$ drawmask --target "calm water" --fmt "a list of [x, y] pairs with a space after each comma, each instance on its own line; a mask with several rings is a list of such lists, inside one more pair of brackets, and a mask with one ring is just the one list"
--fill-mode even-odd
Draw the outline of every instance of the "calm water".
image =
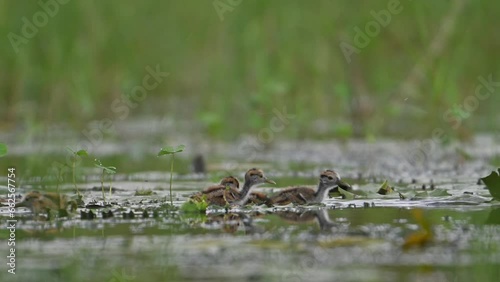
[[[116, 190], [107, 200], [113, 204], [107, 209], [114, 212], [114, 217], [103, 219], [99, 209], [94, 209], [98, 217], [92, 220], [81, 219], [79, 213], [83, 208], [69, 218], [46, 220], [35, 218], [24, 208], [16, 212], [16, 276], [9, 274], [4, 264], [0, 281], [219, 281], [223, 280], [240, 281], [496, 281], [500, 275], [500, 205], [492, 201], [488, 191], [476, 180], [492, 171], [491, 158], [498, 152], [493, 139], [479, 138], [474, 143], [460, 146], [474, 157], [467, 158], [453, 146], [433, 150], [420, 160], [409, 161], [415, 143], [387, 141], [375, 143], [352, 142], [347, 144], [319, 142], [284, 143], [259, 153], [251, 160], [242, 156], [235, 145], [226, 145], [224, 150], [213, 147], [211, 154], [206, 154], [209, 174], [205, 176], [190, 174], [174, 174], [174, 205], [180, 207], [191, 194], [217, 181], [223, 174], [234, 174], [241, 178], [245, 170], [252, 166], [263, 167], [268, 177], [279, 183], [276, 187], [259, 187], [260, 191], [274, 193], [285, 187], [298, 184], [315, 185], [318, 172], [325, 168], [334, 168], [340, 171], [346, 181], [353, 184], [357, 198], [348, 200], [334, 197], [317, 206], [268, 208], [261, 205], [226, 211], [209, 208], [206, 213], [193, 214], [167, 210], [164, 206], [169, 195], [167, 180], [169, 176], [160, 166], [169, 167], [167, 158], [155, 168], [144, 159], [122, 159], [111, 153], [102, 159], [119, 167], [135, 167], [115, 175], [112, 185]], [[102, 201], [99, 176], [90, 166], [82, 166], [78, 184], [86, 204]], [[432, 240], [424, 247], [402, 248], [406, 238], [423, 230], [422, 223], [415, 218], [414, 209], [422, 209], [425, 220], [431, 226]], [[23, 177], [17, 192], [21, 194], [31, 190], [55, 189], [53, 183], [42, 182], [40, 177]], [[375, 193], [385, 178], [398, 191], [383, 197]], [[69, 195], [74, 193], [71, 183], [60, 184], [61, 191]], [[4, 227], [8, 218], [7, 209], [3, 206], [0, 210], [0, 219]], [[4, 258], [10, 253], [4, 239], [0, 247], [0, 252]], [[154, 193], [147, 196], [135, 196], [135, 191], [149, 189]], [[179, 158], [179, 165], [189, 164], [189, 158]], [[9, 236], [8, 230], [1, 229], [2, 239]], [[134, 218], [124, 218], [122, 213], [134, 213]], [[27, 157], [13, 156], [18, 160]], [[397, 192], [405, 196], [402, 200]]]

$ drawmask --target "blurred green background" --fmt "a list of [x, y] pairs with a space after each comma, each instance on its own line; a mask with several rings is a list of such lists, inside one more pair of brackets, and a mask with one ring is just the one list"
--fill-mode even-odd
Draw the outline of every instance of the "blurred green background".
[[[340, 47], [342, 42], [355, 46], [356, 27], [363, 31], [374, 18], [373, 13], [386, 10], [391, 0], [337, 1], [264, 0], [248, 1], [211, 0], [207, 1], [70, 1], [66, 4], [58, 4], [57, 11], [32, 37], [17, 42], [18, 53], [11, 42], [12, 33], [23, 37], [24, 16], [32, 24], [43, 9], [36, 1], [19, 1], [1, 0], [0, 5], [0, 30], [3, 39], [0, 55], [0, 131], [23, 127], [27, 129], [62, 123], [79, 130], [92, 120], [117, 117], [109, 106], [122, 95], [128, 96], [135, 86], [141, 85], [148, 66], [155, 68], [158, 64], [161, 70], [170, 74], [159, 86], [148, 92], [147, 98], [131, 109], [128, 118], [169, 116], [176, 121], [191, 122], [212, 138], [229, 140], [243, 133], [255, 133], [267, 126], [274, 116], [273, 109], [286, 110], [297, 117], [283, 133], [286, 138], [313, 138], [385, 136], [420, 138], [430, 136], [434, 127], [442, 128], [449, 136], [466, 138], [476, 132], [493, 131], [500, 118], [498, 111], [499, 97], [494, 94], [479, 103], [473, 111], [465, 112], [459, 108], [469, 96], [473, 96], [480, 76], [487, 78], [490, 74], [499, 80], [500, 40], [498, 11], [500, 3], [492, 0], [400, 1], [400, 13], [392, 14], [389, 23], [369, 39], [366, 47], [361, 48], [347, 61]], [[453, 128], [452, 118], [464, 120], [459, 127]], [[443, 116], [448, 112], [448, 121]]]

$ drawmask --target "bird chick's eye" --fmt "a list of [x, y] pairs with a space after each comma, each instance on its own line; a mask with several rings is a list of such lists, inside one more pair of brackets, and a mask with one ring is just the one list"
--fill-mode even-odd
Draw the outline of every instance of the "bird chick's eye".
[[328, 177], [329, 180], [333, 180], [333, 177], [332, 176], [328, 176]]

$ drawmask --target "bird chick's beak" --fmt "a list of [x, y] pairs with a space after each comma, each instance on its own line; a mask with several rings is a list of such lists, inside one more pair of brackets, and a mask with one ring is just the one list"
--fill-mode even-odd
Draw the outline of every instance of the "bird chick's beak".
[[342, 181], [343, 180], [339, 180], [337, 184], [338, 186], [339, 187], [345, 190], [347, 190], [352, 189], [351, 185], [347, 183]]
[[22, 207], [27, 207], [26, 202], [24, 201], [20, 202], [15, 204], [15, 208]]
[[276, 185], [276, 182], [272, 180], [266, 178], [265, 181], [267, 183], [271, 184]]

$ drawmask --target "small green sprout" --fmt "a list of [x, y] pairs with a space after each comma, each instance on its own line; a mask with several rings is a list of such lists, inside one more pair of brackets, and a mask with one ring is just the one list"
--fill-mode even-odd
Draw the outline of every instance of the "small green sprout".
[[185, 145], [180, 145], [176, 147], [169, 146], [162, 148], [161, 149], [157, 156], [159, 157], [165, 155], [171, 155], [171, 161], [170, 180], [170, 201], [172, 206], [173, 206], [172, 189], [172, 178], [174, 162], [175, 154], [184, 151], [185, 147]]
[[77, 194], [79, 197], [81, 196], [78, 188], [76, 184], [76, 166], [77, 158], [80, 157], [87, 157], [88, 155], [87, 151], [83, 149], [76, 151], [75, 151], [68, 147], [66, 147], [67, 150], [73, 154], [72, 163], [73, 183], [77, 192]]
[[[111, 175], [116, 173], [116, 167], [112, 166], [104, 166], [99, 159], [95, 159], [95, 167], [102, 169], [101, 180], [101, 186], [103, 197], [103, 202], [105, 202], [104, 183], [104, 177], [105, 173]], [[112, 194], [112, 177], [110, 180], [110, 185], [109, 192], [110, 198]]]

